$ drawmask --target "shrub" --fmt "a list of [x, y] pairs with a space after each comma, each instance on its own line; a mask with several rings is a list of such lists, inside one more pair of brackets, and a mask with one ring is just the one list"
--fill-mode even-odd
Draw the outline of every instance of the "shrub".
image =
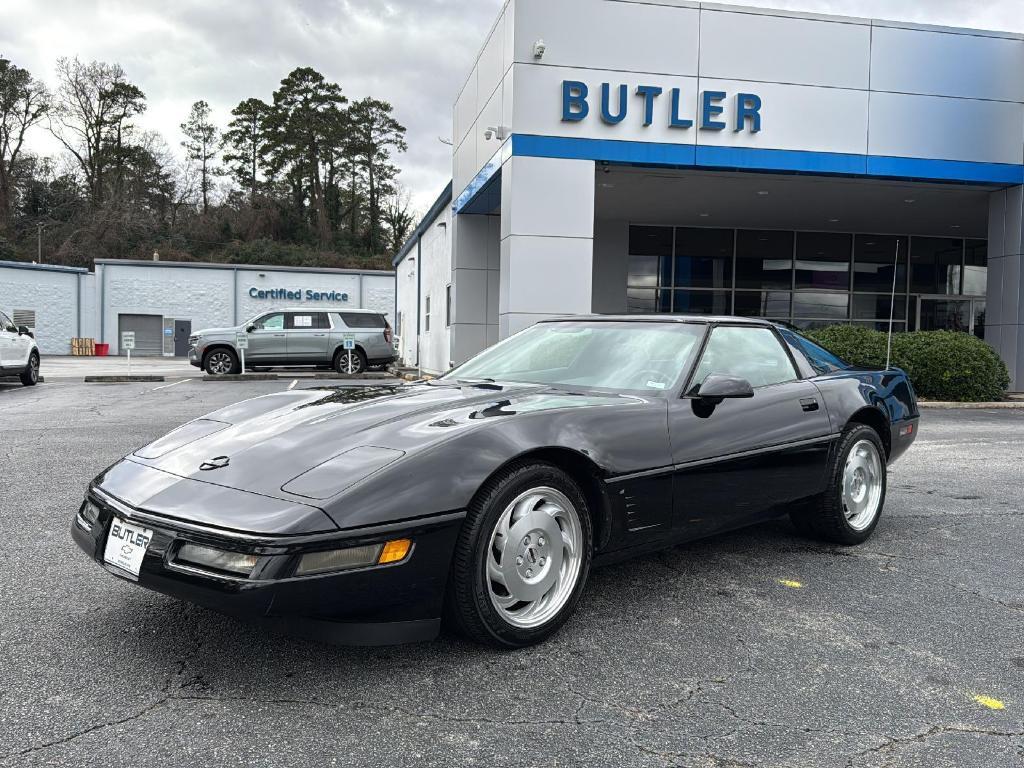
[[[918, 395], [924, 398], [947, 401], [994, 401], [1002, 399], [1011, 381], [1005, 364], [991, 347], [971, 334], [951, 331], [894, 333], [892, 345], [892, 364], [906, 370]], [[887, 333], [856, 326], [838, 325], [808, 333], [810, 337], [835, 354], [855, 365], [882, 369], [885, 365]]]

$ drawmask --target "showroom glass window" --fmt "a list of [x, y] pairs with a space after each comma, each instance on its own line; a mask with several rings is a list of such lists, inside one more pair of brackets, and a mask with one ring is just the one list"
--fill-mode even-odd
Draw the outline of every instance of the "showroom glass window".
[[[987, 268], [987, 244], [985, 240], [919, 237], [907, 235], [644, 226], [629, 227], [627, 305], [630, 312], [644, 313], [731, 314], [781, 320], [807, 330], [845, 322], [886, 331], [891, 305], [894, 331], [940, 327], [984, 333]], [[966, 304], [938, 302], [941, 296], [970, 296]], [[895, 302], [890, 300], [895, 276]], [[731, 261], [727, 250], [732, 239]]]

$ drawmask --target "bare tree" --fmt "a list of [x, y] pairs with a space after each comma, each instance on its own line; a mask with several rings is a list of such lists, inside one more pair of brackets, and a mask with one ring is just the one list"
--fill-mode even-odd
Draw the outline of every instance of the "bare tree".
[[27, 70], [18, 67], [0, 55], [0, 233], [6, 233], [11, 226], [13, 195], [13, 180], [28, 130], [43, 119], [50, 105], [48, 92], [43, 85], [33, 78]]
[[[110, 193], [120, 194], [124, 179], [126, 155], [134, 127], [130, 120], [146, 109], [143, 91], [128, 81], [120, 65], [100, 62], [83, 63], [76, 58], [61, 58], [57, 60], [58, 91], [49, 130], [77, 160], [89, 192], [92, 205], [99, 207]], [[114, 180], [108, 179], [108, 174], [113, 174]]]
[[387, 229], [390, 249], [391, 253], [397, 253], [409, 236], [413, 228], [415, 214], [411, 209], [411, 193], [399, 183], [395, 183], [393, 191], [384, 198], [382, 206], [382, 217]]

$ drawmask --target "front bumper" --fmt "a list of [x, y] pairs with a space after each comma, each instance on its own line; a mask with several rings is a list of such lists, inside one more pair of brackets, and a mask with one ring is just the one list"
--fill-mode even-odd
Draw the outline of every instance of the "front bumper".
[[[239, 533], [175, 520], [137, 510], [96, 489], [90, 489], [90, 500], [101, 510], [98, 519], [91, 526], [77, 513], [71, 527], [73, 540], [96, 562], [118, 577], [134, 580], [144, 587], [286, 633], [339, 644], [376, 645], [429, 640], [437, 635], [452, 552], [464, 511], [362, 529], [301, 536], [270, 536]], [[304, 577], [293, 576], [299, 557], [305, 552], [374, 543], [397, 538], [411, 538], [413, 547], [403, 562]], [[115, 516], [154, 530], [137, 578], [103, 561], [103, 555], [110, 524]], [[176, 562], [176, 552], [185, 541], [260, 556], [250, 577], [232, 576]]]
[[194, 346], [190, 346], [188, 352], [188, 357], [189, 363], [193, 366], [198, 367], [202, 367], [202, 357], [200, 351]]

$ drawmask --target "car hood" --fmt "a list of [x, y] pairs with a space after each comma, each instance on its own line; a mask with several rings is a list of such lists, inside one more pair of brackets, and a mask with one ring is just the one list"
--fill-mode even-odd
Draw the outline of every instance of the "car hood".
[[614, 404], [619, 396], [565, 393], [539, 385], [509, 385], [499, 389], [441, 384], [407, 385], [298, 390], [260, 397], [232, 405], [188, 423], [134, 453], [129, 460], [173, 475], [284, 500], [326, 507], [325, 501], [341, 495], [346, 489], [414, 452], [426, 450], [464, 431], [479, 429], [506, 419], [550, 409]]

